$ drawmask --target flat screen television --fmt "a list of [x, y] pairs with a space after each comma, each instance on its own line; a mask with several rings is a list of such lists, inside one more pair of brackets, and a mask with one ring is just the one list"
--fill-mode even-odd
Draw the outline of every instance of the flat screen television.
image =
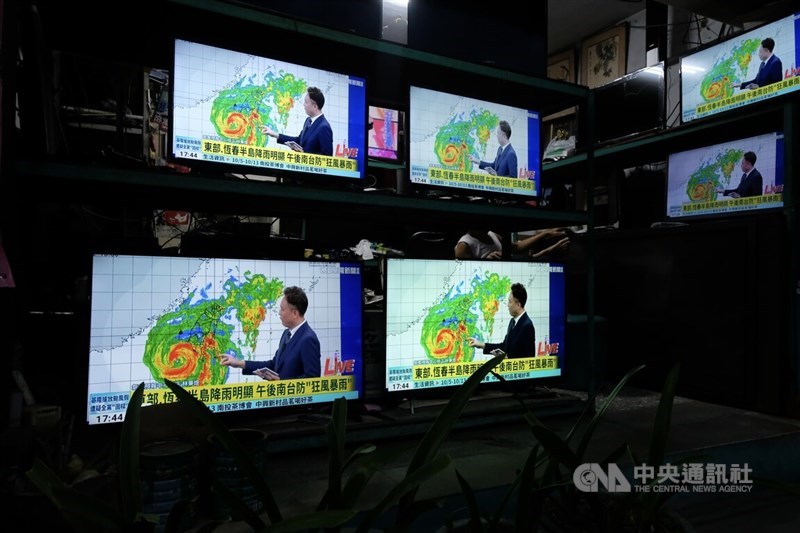
[[370, 158], [391, 162], [398, 162], [402, 160], [402, 149], [400, 140], [403, 129], [404, 114], [398, 109], [369, 105], [368, 142], [368, 154]]
[[[794, 14], [751, 30], [718, 44], [680, 58], [682, 121], [686, 122], [796, 91], [800, 86], [798, 75], [798, 41], [796, 37], [799, 14]], [[773, 56], [761, 71], [760, 49], [765, 38], [774, 41]], [[760, 81], [758, 88], [749, 85], [756, 80]]]
[[[784, 166], [784, 138], [782, 133], [775, 132], [670, 154], [668, 158], [666, 215], [670, 219], [744, 212], [783, 207]], [[755, 165], [743, 186], [744, 169], [741, 162], [747, 157], [755, 156]], [[760, 175], [760, 185], [752, 180], [757, 178], [755, 171]], [[740, 186], [744, 188], [733, 194]]]
[[[295, 173], [361, 180], [365, 176], [367, 107], [365, 79], [356, 76], [337, 73], [179, 39], [174, 42], [173, 80], [171, 89], [170, 142], [172, 160], [188, 166], [204, 164], [222, 167], [235, 167], [238, 171], [273, 175]], [[321, 107], [322, 116], [307, 124], [306, 102], [309, 88], [318, 88], [324, 100]], [[299, 152], [283, 135], [290, 137], [304, 149]], [[283, 136], [276, 138], [264, 132], [264, 127]]]
[[[541, 125], [539, 112], [419, 87], [411, 86], [409, 95], [409, 162], [411, 183], [425, 187], [459, 189], [466, 193], [479, 196], [514, 196], [528, 199], [538, 197], [541, 189], [540, 172], [541, 163], [540, 148]], [[505, 124], [510, 130], [509, 145], [499, 154], [499, 132]]]
[[[520, 282], [527, 292], [526, 312], [535, 327], [534, 352], [524, 357], [507, 358], [496, 370], [507, 380], [535, 380], [560, 377], [564, 366], [566, 316], [565, 311], [565, 271], [562, 263], [478, 261], [388, 258], [386, 268], [386, 392], [396, 392], [454, 386], [461, 384], [492, 355], [483, 353], [483, 349], [470, 346], [469, 339], [474, 338], [485, 343], [500, 343], [504, 340], [511, 317], [507, 304], [512, 284]], [[490, 373], [483, 382], [498, 381]]]
[[665, 83], [664, 62], [630, 73], [610, 83], [594, 89], [595, 107], [595, 139], [599, 144], [622, 140], [633, 135], [662, 130], [665, 122]]
[[[361, 268], [357, 263], [288, 261], [118, 255], [94, 255], [91, 284], [91, 328], [88, 372], [87, 417], [88, 425], [122, 422], [130, 396], [140, 383], [145, 382], [144, 404], [151, 405], [173, 402], [175, 398], [164, 382], [166, 378], [183, 386], [215, 412], [228, 413], [266, 408], [303, 407], [332, 401], [342, 396], [351, 401], [362, 397], [362, 293]], [[220, 365], [220, 357], [226, 354], [245, 361], [269, 362], [277, 352], [285, 328], [278, 316], [284, 287], [297, 286], [305, 291], [309, 305], [304, 317], [319, 339], [320, 357], [318, 366], [303, 361], [321, 375], [314, 377], [263, 380], [255, 375], [244, 375], [241, 369]]]

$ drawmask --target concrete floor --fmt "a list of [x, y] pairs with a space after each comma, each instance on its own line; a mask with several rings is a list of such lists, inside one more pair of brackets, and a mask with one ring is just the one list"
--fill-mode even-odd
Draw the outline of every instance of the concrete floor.
[[[731, 466], [748, 464], [750, 476], [794, 485], [794, 494], [758, 485], [746, 494], [706, 493], [673, 494], [664, 508], [681, 516], [686, 530], [707, 533], [738, 531], [779, 532], [800, 530], [800, 420], [782, 418], [678, 397], [674, 402], [671, 428], [666, 448], [666, 462], [678, 466], [680, 458], [697, 457], [691, 462]], [[523, 466], [535, 442], [518, 401], [500, 391], [481, 391], [470, 401], [440, 450], [453, 460], [450, 466], [421, 485], [416, 500], [435, 500], [441, 506], [425, 514], [414, 527], [414, 531], [440, 531], [447, 521], [467, 517], [456, 469], [474, 490], [485, 513], [498, 508], [502, 497]], [[285, 518], [313, 512], [327, 487], [328, 461], [324, 415], [310, 413], [251, 420], [250, 427], [259, 429], [268, 435], [264, 455], [265, 477]], [[366, 443], [374, 444], [378, 453], [396, 453], [395, 457], [373, 475], [357, 503], [358, 510], [369, 510], [405, 477], [412, 452], [448, 400], [441, 397], [382, 406], [370, 405], [348, 420], [346, 454]], [[583, 461], [598, 462], [626, 442], [636, 458], [647, 457], [659, 394], [627, 386], [613, 402], [596, 427]], [[562, 437], [573, 427], [586, 402], [585, 393], [554, 389], [554, 394], [536, 395], [524, 403], [548, 427]], [[202, 442], [208, 431], [171, 408], [159, 414], [156, 409], [143, 411], [142, 426], [143, 442], [177, 437]], [[204, 500], [198, 499], [198, 519], [192, 524], [193, 531], [208, 523], [208, 508]], [[228, 522], [216, 530], [225, 533], [251, 530], [242, 522]], [[632, 464], [619, 463], [629, 480]], [[599, 407], [605, 398], [601, 393], [594, 404]], [[27, 520], [19, 531], [31, 528]], [[94, 441], [103, 441], [93, 432]], [[380, 529], [391, 524], [382, 521]]]
[[[675, 399], [665, 462], [678, 465], [680, 458], [702, 456], [692, 462], [749, 466], [752, 477], [795, 484], [795, 495], [757, 485], [747, 494], [673, 494], [665, 508], [681, 516], [687, 530], [707, 533], [737, 531], [784, 532], [800, 530], [800, 421], [782, 418], [701, 402], [679, 397]], [[466, 516], [455, 469], [466, 479], [487, 511], [495, 506], [526, 460], [534, 442], [530, 429], [516, 412], [509, 418], [507, 398], [491, 395], [472, 402], [461, 418], [462, 425], [454, 429], [441, 447], [452, 459], [452, 465], [420, 487], [417, 500], [438, 499], [444, 508], [430, 513], [415, 526], [415, 530], [439, 530], [447, 520]], [[308, 445], [308, 438], [323, 431], [309, 423], [305, 439], [295, 440], [299, 432], [276, 430], [276, 426], [264, 426], [270, 436], [272, 449], [266, 475], [284, 517], [311, 512], [327, 488], [327, 453], [325, 449]], [[659, 397], [656, 393], [627, 387], [614, 401], [597, 426], [587, 453], [586, 462], [599, 461], [624, 443], [628, 443], [635, 457], [646, 457]], [[427, 427], [440, 409], [441, 401], [418, 402], [412, 415], [408, 404], [401, 404], [381, 414], [383, 418], [366, 415], [349, 430], [353, 440], [347, 447], [350, 452], [363, 442], [372, 442], [381, 450], [412, 448], [420, 441], [421, 431], [407, 420], [416, 417], [421, 419], [420, 427]], [[546, 425], [562, 436], [573, 426], [577, 417], [574, 401], [585, 401], [585, 394], [555, 390], [567, 407], [554, 400], [533, 401], [529, 404]], [[407, 452], [374, 475], [359, 502], [359, 509], [370, 509], [393, 487], [404, 478], [411, 452]], [[362, 424], [404, 427], [388, 439], [369, 438], [389, 434], [378, 429], [373, 436], [358, 429]], [[222, 531], [245, 531], [241, 524], [228, 524]], [[596, 401], [598, 406], [604, 398], [601, 394]]]

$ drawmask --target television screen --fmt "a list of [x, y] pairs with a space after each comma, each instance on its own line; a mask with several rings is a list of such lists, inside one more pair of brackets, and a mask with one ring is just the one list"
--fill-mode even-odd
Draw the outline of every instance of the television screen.
[[[756, 28], [724, 42], [680, 58], [681, 84], [682, 120], [686, 122], [791, 92], [800, 88], [800, 79], [796, 78], [799, 53], [795, 36], [798, 13]], [[763, 45], [772, 46], [772, 54], [766, 49]]]
[[659, 130], [664, 127], [665, 93], [665, 81], [664, 66], [663, 62], [656, 65], [638, 70], [601, 87], [594, 89], [595, 97], [595, 140], [600, 143], [623, 139], [632, 135]]
[[784, 145], [782, 132], [766, 134], [671, 154], [668, 159], [667, 192], [667, 217], [674, 218], [758, 210], [783, 206], [784, 160]]
[[368, 155], [374, 158], [391, 161], [398, 161], [400, 158], [400, 150], [399, 136], [402, 129], [402, 122], [400, 110], [385, 107], [369, 106], [368, 147]]
[[538, 112], [412, 86], [410, 90], [409, 121], [409, 159], [411, 183], [434, 187], [458, 188], [479, 195], [501, 194], [528, 197], [538, 197], [540, 189], [540, 117]]
[[[362, 389], [361, 325], [362, 291], [360, 264], [347, 263], [109, 255], [94, 255], [91, 291], [91, 325], [88, 375], [87, 420], [90, 425], [122, 421], [131, 392], [144, 381], [146, 406], [176, 401], [164, 380], [168, 379], [183, 386], [215, 412], [221, 413], [332, 402], [335, 398], [359, 399]], [[306, 294], [308, 305], [304, 315], [308, 325], [298, 325], [297, 315], [283, 311], [286, 287], [299, 287]], [[281, 374], [280, 380], [265, 380], [238, 367], [220, 364], [227, 356], [236, 361], [271, 368]], [[299, 327], [285, 343], [284, 331]]]
[[170, 129], [172, 158], [190, 166], [196, 162], [234, 166], [265, 172], [299, 172], [325, 176], [360, 179], [364, 176], [366, 156], [366, 88], [364, 79], [182, 40], [175, 40]]
[[[564, 365], [565, 305], [565, 273], [563, 264], [557, 263], [441, 260], [388, 258], [386, 285], [386, 387], [388, 392], [460, 385], [487, 360], [494, 356], [483, 351], [493, 348], [488, 344], [499, 343], [510, 356], [496, 369], [507, 381], [556, 377], [561, 375]], [[509, 294], [516, 283], [522, 284], [528, 296], [523, 308], [533, 324], [532, 338], [514, 339], [515, 346], [504, 342], [510, 322]], [[485, 344], [483, 348], [471, 346], [470, 338]], [[498, 381], [491, 373], [484, 381]], [[521, 354], [514, 351], [531, 352]]]

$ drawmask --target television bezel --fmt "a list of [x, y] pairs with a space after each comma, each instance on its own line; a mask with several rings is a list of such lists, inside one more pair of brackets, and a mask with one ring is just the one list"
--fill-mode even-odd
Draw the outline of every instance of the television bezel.
[[[169, 56], [171, 77], [169, 85], [169, 108], [165, 158], [168, 163], [189, 168], [192, 174], [204, 177], [218, 177], [246, 179], [250, 176], [262, 176], [281, 182], [306, 185], [320, 188], [337, 187], [345, 187], [364, 184], [368, 175], [367, 134], [369, 97], [368, 76], [354, 69], [346, 73], [320, 65], [318, 60], [305, 59], [299, 60], [295, 57], [297, 52], [282, 53], [265, 55], [258, 47], [250, 47], [245, 44], [220, 43], [225, 38], [203, 37], [181, 33], [171, 35]], [[350, 177], [338, 175], [320, 174], [312, 172], [255, 166], [230, 162], [219, 162], [198, 160], [176, 156], [173, 152], [175, 129], [174, 119], [175, 91], [174, 77], [177, 41], [186, 41], [191, 43], [243, 54], [253, 55], [263, 59], [282, 62], [296, 67], [313, 69], [358, 80], [364, 84], [364, 107], [362, 117], [361, 137], [363, 141], [363, 149], [359, 147], [361, 158], [359, 177]], [[331, 102], [326, 101], [326, 106]]]
[[[759, 24], [736, 34], [727, 36], [723, 41], [710, 42], [679, 55], [677, 59], [678, 69], [680, 111], [679, 115], [680, 125], [685, 127], [690, 124], [700, 124], [706, 121], [712, 121], [733, 111], [746, 109], [751, 110], [756, 106], [769, 102], [780, 101], [799, 91], [800, 87], [781, 95], [774, 96], [721, 111], [710, 113], [702, 117], [697, 117], [690, 120], [684, 120], [684, 107], [683, 88], [684, 84], [683, 65], [685, 59], [694, 55], [716, 47], [721, 47], [731, 40], [741, 38], [749, 34], [758, 32], [763, 27], [785, 19], [800, 17], [800, 10], [782, 17]], [[795, 35], [795, 50], [797, 50], [800, 36]]]
[[[538, 204], [541, 198], [543, 161], [542, 156], [542, 122], [543, 116], [541, 111], [528, 108], [516, 103], [503, 103], [481, 94], [475, 94], [471, 89], [460, 89], [456, 92], [442, 85], [434, 86], [427, 82], [412, 79], [406, 87], [406, 109], [408, 110], [406, 118], [406, 155], [405, 160], [407, 171], [407, 180], [411, 189], [421, 196], [437, 196], [443, 198], [462, 198], [473, 201], [475, 198], [492, 199], [503, 201], [513, 201], [530, 206], [534, 203]], [[488, 104], [499, 105], [514, 108], [527, 113], [535, 113], [538, 117], [538, 145], [534, 153], [539, 160], [538, 177], [535, 181], [536, 195], [523, 195], [505, 192], [493, 191], [484, 191], [468, 188], [429, 184], [412, 181], [412, 165], [411, 150], [413, 113], [411, 103], [411, 94], [412, 88], [422, 89], [449, 95], [458, 98], [465, 98], [482, 101]]]
[[[110, 256], [149, 257], [167, 259], [177, 258], [174, 254], [132, 253], [122, 253], [118, 251], [111, 253], [94, 249], [87, 257], [89, 268], [86, 338], [86, 370], [81, 374], [83, 381], [83, 395], [78, 408], [86, 415], [81, 420], [82, 425], [92, 430], [114, 426], [124, 421], [124, 416], [120, 420], [98, 423], [89, 423], [90, 414], [88, 409], [90, 398], [89, 370], [91, 349], [92, 307], [95, 256]], [[334, 400], [329, 401], [315, 402], [305, 404], [254, 408], [227, 412], [213, 412], [213, 414], [231, 423], [245, 422], [250, 423], [261, 420], [268, 422], [275, 419], [283, 419], [330, 412]], [[238, 261], [269, 261], [289, 263], [322, 263], [359, 267], [359, 296], [363, 294], [364, 286], [364, 263], [352, 260], [296, 259], [233, 256], [227, 257], [178, 256], [179, 259], [198, 260], [208, 259]], [[359, 297], [358, 301], [360, 312], [360, 335], [358, 344], [360, 348], [360, 363], [355, 373], [355, 397], [346, 399], [347, 405], [359, 405], [364, 402], [366, 397], [364, 345], [363, 339], [365, 324], [365, 308], [363, 300]], [[321, 371], [324, 370], [324, 360], [321, 360]], [[174, 402], [170, 404], [162, 404], [161, 407], [174, 405]], [[314, 304], [312, 299], [309, 307]]]
[[[674, 155], [701, 149], [705, 149], [715, 146], [749, 139], [770, 134], [785, 135], [784, 131], [769, 131], [745, 137], [736, 136], [711, 144], [670, 152], [667, 156], [665, 162], [665, 187], [663, 196], [664, 200], [664, 209], [662, 213], [665, 221], [672, 223], [684, 223], [718, 220], [730, 217], [744, 217], [776, 212], [783, 210], [787, 201], [783, 199], [781, 205], [772, 206], [763, 208], [734, 210], [714, 213], [707, 212], [694, 215], [688, 215], [676, 217], [669, 215], [669, 198], [670, 182], [669, 178], [670, 168], [670, 158]], [[784, 145], [782, 166], [784, 185], [786, 180], [786, 147]], [[776, 153], [776, 162], [780, 155]], [[754, 167], [758, 169], [758, 164]], [[737, 166], [737, 176], [739, 171]]]
[[[569, 268], [565, 261], [533, 261], [525, 260], [495, 261], [476, 259], [445, 259], [399, 258], [386, 258], [385, 270], [386, 274], [386, 282], [384, 328], [385, 333], [388, 337], [388, 327], [389, 309], [391, 305], [389, 293], [389, 273], [391, 269], [390, 263], [397, 261], [411, 262], [460, 263], [485, 263], [490, 262], [498, 264], [509, 263], [546, 264], [562, 268], [563, 284], [563, 308], [562, 329], [563, 335], [559, 345], [559, 352], [560, 374], [556, 376], [532, 377], [521, 379], [503, 381], [481, 381], [478, 386], [478, 390], [498, 390], [506, 392], [513, 390], [518, 392], [537, 386], [557, 386], [569, 379], [569, 374], [575, 371], [569, 368], [571, 358], [568, 354], [568, 320], [567, 303], [569, 298], [568, 287]], [[462, 384], [444, 385], [433, 387], [392, 389], [388, 381], [388, 360], [386, 360], [383, 375], [383, 394], [388, 398], [396, 400], [449, 397]], [[506, 309], [500, 309], [497, 314], [502, 314], [504, 324], [508, 322], [509, 316]], [[537, 334], [536, 344], [537, 348], [541, 339]]]

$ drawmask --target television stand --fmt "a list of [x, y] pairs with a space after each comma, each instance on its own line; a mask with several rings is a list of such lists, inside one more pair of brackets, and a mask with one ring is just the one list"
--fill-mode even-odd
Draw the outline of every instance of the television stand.
[[322, 425], [328, 424], [331, 420], [331, 416], [329, 414], [317, 413], [309, 413], [305, 414], [298, 415], [297, 420], [299, 421]]
[[415, 394], [409, 394], [401, 404], [405, 402], [409, 411], [412, 416], [415, 415], [417, 410], [421, 408], [434, 407], [439, 407], [447, 404], [451, 399], [442, 397], [434, 398], [422, 398], [415, 400]]
[[[319, 410], [297, 414], [297, 421], [321, 425], [325, 425], [331, 422], [332, 418], [332, 410], [330, 405], [321, 405]], [[348, 405], [346, 413], [346, 422], [362, 422], [361, 414], [358, 409], [354, 409], [353, 406]]]
[[532, 386], [516, 391], [515, 394], [519, 397], [525, 399], [550, 399], [559, 397], [557, 393], [548, 387], [543, 385], [532, 385]]

